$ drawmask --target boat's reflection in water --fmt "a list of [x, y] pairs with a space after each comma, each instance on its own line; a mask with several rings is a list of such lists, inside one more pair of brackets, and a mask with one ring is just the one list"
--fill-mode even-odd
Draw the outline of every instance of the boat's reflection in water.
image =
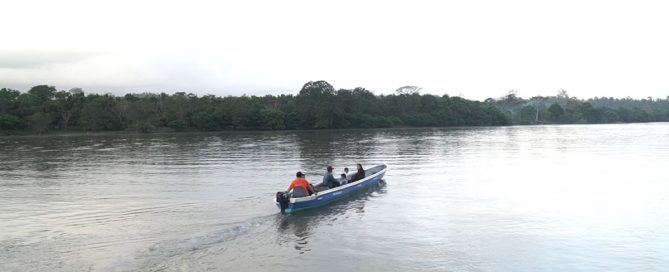
[[370, 199], [386, 193], [387, 191], [385, 180], [381, 180], [378, 184], [374, 185], [367, 189], [356, 193], [351, 196], [321, 207], [284, 215], [278, 213], [276, 217], [276, 225], [278, 229], [278, 243], [283, 246], [292, 246], [302, 254], [310, 250], [307, 246], [314, 229], [324, 226], [330, 226], [335, 225], [337, 220], [350, 214], [356, 214], [360, 215], [364, 214], [365, 203]]

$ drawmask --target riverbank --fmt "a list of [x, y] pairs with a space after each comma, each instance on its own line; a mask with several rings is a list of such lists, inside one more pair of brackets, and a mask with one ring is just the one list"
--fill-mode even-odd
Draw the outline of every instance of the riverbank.
[[[37, 134], [29, 130], [19, 131], [15, 133], [3, 134], [0, 131], [0, 137], [45, 137], [60, 136], [64, 137], [75, 136], [96, 136], [119, 135], [151, 135], [174, 134], [218, 134], [222, 133], [231, 134], [255, 132], [331, 132], [363, 131], [366, 130], [411, 130], [436, 129], [458, 129], [494, 127], [502, 127], [500, 126], [464, 126], [434, 127], [398, 126], [396, 127], [374, 128], [356, 128], [334, 129], [304, 129], [282, 130], [229, 130], [209, 131], [187, 130], [175, 130], [168, 128], [162, 128], [150, 131], [144, 132], [133, 130], [103, 131], [91, 131], [69, 130], [65, 131], [59, 130], [53, 131], [49, 131], [39, 134]], [[596, 124], [579, 123], [567, 124], [552, 123], [530, 124], [519, 124], [509, 125], [505, 127], [550, 126], [568, 126], [609, 125], [634, 124], [660, 124], [668, 122], [637, 122], [633, 123], [618, 123]]]

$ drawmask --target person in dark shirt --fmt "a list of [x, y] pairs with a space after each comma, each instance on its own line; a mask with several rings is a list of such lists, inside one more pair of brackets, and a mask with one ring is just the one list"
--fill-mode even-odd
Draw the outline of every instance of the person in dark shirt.
[[330, 189], [338, 186], [339, 184], [333, 176], [332, 172], [333, 168], [332, 166], [327, 166], [325, 175], [324, 175], [322, 184], [328, 188], [330, 188]]
[[365, 172], [361, 164], [357, 164], [357, 171], [351, 178], [349, 182], [350, 183], [360, 180], [364, 179], [365, 177]]

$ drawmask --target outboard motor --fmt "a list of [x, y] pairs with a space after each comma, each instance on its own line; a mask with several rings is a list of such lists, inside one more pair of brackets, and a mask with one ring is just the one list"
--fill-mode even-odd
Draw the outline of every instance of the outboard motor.
[[285, 210], [288, 206], [290, 198], [290, 196], [288, 192], [283, 192], [281, 191], [276, 193], [276, 203], [277, 201], [280, 205], [282, 215], [283, 214], [285, 214]]

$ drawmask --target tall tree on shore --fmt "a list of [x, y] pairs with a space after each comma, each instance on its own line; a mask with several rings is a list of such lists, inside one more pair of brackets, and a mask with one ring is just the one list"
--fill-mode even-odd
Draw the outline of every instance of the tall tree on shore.
[[301, 126], [304, 128], [332, 128], [334, 123], [335, 115], [335, 107], [333, 102], [335, 93], [334, 87], [325, 81], [310, 81], [303, 86], [297, 97], [297, 103], [296, 108], [298, 117], [301, 121]]
[[0, 132], [16, 130], [20, 128], [22, 125], [21, 119], [15, 114], [18, 107], [17, 100], [20, 95], [20, 91], [4, 88], [0, 89]]

